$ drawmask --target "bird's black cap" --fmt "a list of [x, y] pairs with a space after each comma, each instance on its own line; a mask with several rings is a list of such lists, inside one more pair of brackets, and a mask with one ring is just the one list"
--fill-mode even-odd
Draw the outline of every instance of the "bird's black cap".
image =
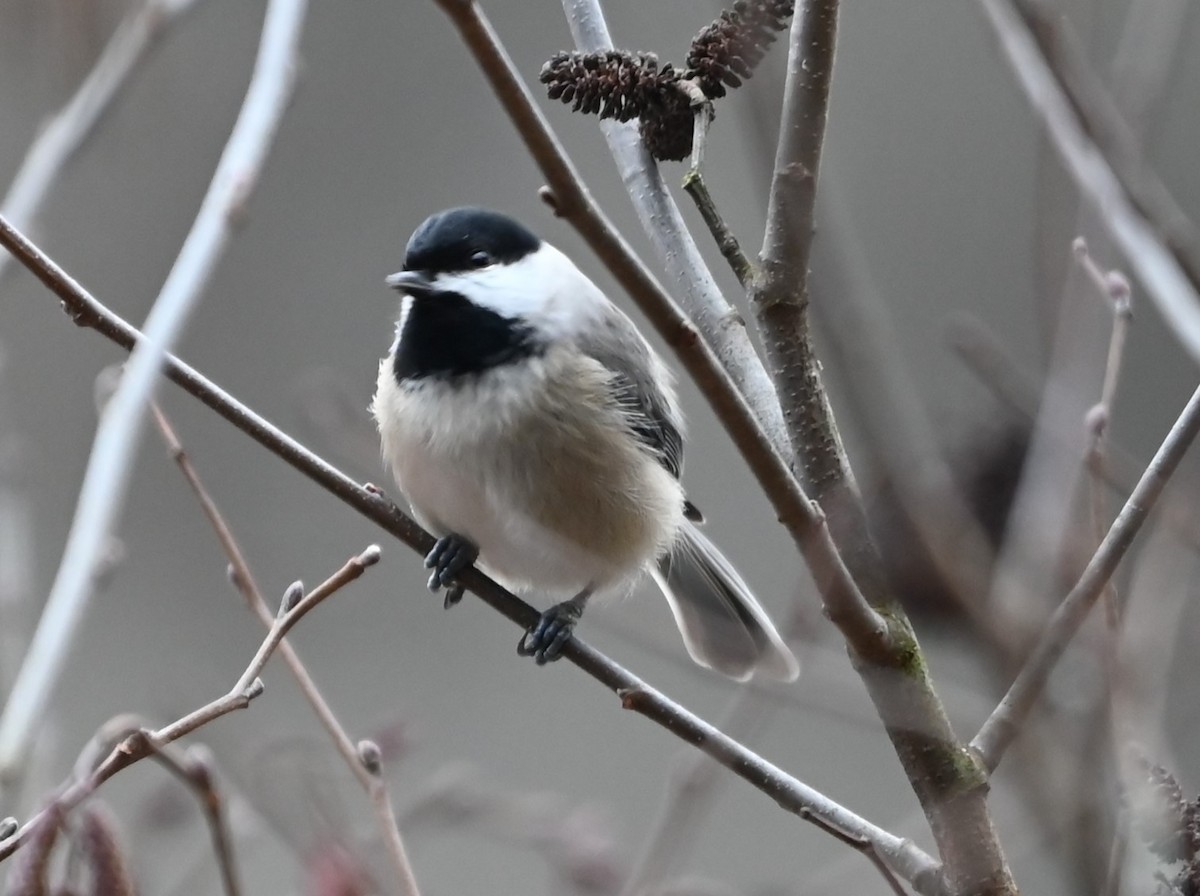
[[539, 238], [518, 222], [501, 213], [478, 207], [462, 207], [439, 212], [429, 217], [415, 230], [407, 245], [404, 269], [429, 274], [461, 272], [497, 263], [505, 264], [514, 262], [537, 250], [540, 245]]

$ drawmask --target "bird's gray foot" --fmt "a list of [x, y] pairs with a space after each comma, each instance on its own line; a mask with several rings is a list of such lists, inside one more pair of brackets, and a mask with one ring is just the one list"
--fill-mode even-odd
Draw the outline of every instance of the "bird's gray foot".
[[568, 600], [557, 604], [543, 613], [536, 624], [525, 633], [518, 645], [518, 653], [523, 656], [533, 656], [539, 666], [560, 658], [563, 647], [571, 637], [574, 627], [581, 617], [585, 605], [590, 593], [590, 588]]
[[426, 567], [433, 570], [428, 582], [429, 590], [436, 592], [445, 588], [444, 605], [447, 609], [460, 601], [464, 592], [463, 586], [457, 583], [456, 578], [461, 572], [474, 564], [478, 556], [478, 548], [472, 543], [461, 536], [451, 534], [439, 538], [433, 548], [426, 557], [424, 563]]

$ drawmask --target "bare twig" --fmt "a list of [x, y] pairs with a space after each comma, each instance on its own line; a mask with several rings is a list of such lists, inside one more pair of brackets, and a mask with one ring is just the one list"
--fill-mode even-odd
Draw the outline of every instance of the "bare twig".
[[1113, 319], [1105, 371], [1097, 413], [1104, 419], [1095, 421], [1103, 437], [1108, 427], [1108, 421], [1115, 395], [1124, 353], [1125, 344], [1132, 318], [1132, 292], [1128, 279], [1117, 270], [1102, 271], [1089, 253], [1086, 241], [1081, 236], [1074, 241], [1072, 248], [1074, 255], [1080, 266], [1091, 281], [1111, 312]]
[[[1107, 465], [1107, 447], [1111, 416], [1127, 336], [1132, 316], [1131, 289], [1127, 279], [1117, 271], [1102, 271], [1089, 253], [1086, 243], [1081, 236], [1073, 243], [1073, 252], [1078, 262], [1110, 309], [1113, 321], [1107, 358], [1099, 402], [1088, 412], [1087, 421], [1090, 437], [1087, 453], [1087, 463], [1089, 471], [1091, 512], [1096, 545], [1102, 540], [1108, 525], [1109, 514], [1104, 470]], [[1111, 581], [1104, 588], [1107, 622], [1113, 641], [1109, 646], [1108, 661], [1116, 662], [1117, 594]]]
[[164, 727], [155, 731], [139, 731], [126, 737], [101, 761], [97, 763], [91, 773], [64, 786], [59, 794], [43, 809], [24, 824], [9, 838], [0, 843], [0, 860], [6, 859], [26, 842], [42, 821], [52, 813], [69, 811], [93, 793], [102, 784], [114, 775], [133, 764], [152, 755], [153, 747], [162, 747], [231, 712], [248, 707], [251, 701], [262, 694], [263, 688], [261, 680], [256, 678], [245, 691], [234, 691], [222, 696]]
[[128, 733], [136, 740], [138, 749], [146, 749], [162, 765], [183, 783], [196, 797], [208, 825], [226, 896], [240, 896], [241, 888], [237, 873], [236, 862], [225, 814], [225, 799], [216, 783], [212, 761], [207, 751], [197, 746], [182, 751], [171, 744], [158, 745], [148, 738], [143, 727]]
[[[0, 206], [3, 215], [24, 230], [31, 225], [37, 209], [67, 162], [91, 132], [127, 79], [167, 27], [195, 4], [196, 0], [148, 0], [129, 14], [116, 29], [91, 71], [67, 104], [49, 120], [31, 145]], [[0, 277], [12, 258], [0, 254]]]
[[[197, 473], [172, 426], [156, 403], [151, 408], [156, 423], [172, 457], [197, 498], [229, 561], [233, 580], [245, 598], [251, 610], [269, 630], [275, 620], [229, 527]], [[376, 805], [375, 791], [385, 785], [365, 768], [358, 749], [340, 723], [292, 644], [285, 639], [278, 644], [278, 651], [343, 759], [360, 785]], [[413, 869], [410, 863], [398, 828], [377, 811], [381, 837], [387, 845], [401, 891], [406, 896], [416, 896], [418, 890]]]
[[1042, 692], [1053, 668], [1112, 575], [1190, 444], [1200, 430], [1200, 391], [1199, 387], [1186, 405], [1078, 580], [1051, 617], [1040, 639], [1003, 699], [972, 740], [971, 745], [989, 770], [995, 769]]
[[267, 661], [292, 627], [305, 615], [325, 599], [362, 575], [366, 569], [380, 561], [381, 551], [377, 545], [371, 545], [360, 554], [347, 561], [339, 570], [310, 592], [306, 593], [292, 606], [284, 605], [255, 656], [233, 690], [238, 691], [246, 689], [254, 679], [258, 678]]
[[[285, 603], [253, 658], [231, 691], [158, 730], [140, 728], [126, 736], [86, 775], [63, 788], [52, 804], [66, 810], [73, 808], [116, 773], [228, 713], [248, 706], [264, 690], [260, 674], [276, 648], [290, 629], [321, 602], [362, 575], [367, 568], [378, 562], [380, 551], [378, 545], [370, 545], [363, 552], [349, 560], [322, 584], [293, 603]], [[18, 848], [46, 810], [42, 811], [20, 829], [15, 836], [0, 845], [0, 861]]]
[[1200, 360], [1200, 293], [1144, 213], [1135, 206], [1104, 153], [1086, 129], [1022, 17], [1014, 10], [1011, 0], [979, 0], [1018, 83], [1039, 118], [1066, 169], [1088, 202], [1097, 209], [1100, 222], [1124, 255], [1130, 269], [1175, 335], [1193, 360]]
[[[645, 231], [687, 312], [752, 409], [776, 452], [782, 457], [790, 460], [789, 442], [774, 387], [748, 335], [742, 318], [723, 296], [685, 224], [681, 212], [664, 183], [658, 167], [645, 148], [635, 125], [605, 121], [600, 124], [630, 199]], [[613, 45], [599, 0], [563, 0], [564, 10], [577, 48], [589, 53], [612, 49]]]
[[373, 741], [365, 740], [358, 744], [360, 763], [370, 776], [371, 782], [368, 792], [376, 816], [378, 828], [387, 833], [384, 838], [392, 864], [395, 868], [406, 869], [407, 879], [401, 881], [403, 896], [420, 896], [415, 877], [402, 837], [399, 832], [399, 824], [395, 814], [383, 768], [380, 748]]
[[753, 265], [743, 252], [737, 239], [725, 221], [710, 194], [703, 176], [703, 162], [708, 132], [713, 116], [712, 102], [693, 81], [680, 81], [677, 86], [687, 94], [695, 112], [695, 122], [693, 130], [693, 149], [689, 169], [682, 181], [683, 188], [692, 199], [722, 254], [740, 283], [744, 288], [748, 287], [754, 275]]
[[439, 0], [475, 57], [549, 183], [549, 199], [556, 212], [573, 223], [678, 355], [725, 427], [811, 569], [835, 622], [852, 632], [866, 653], [877, 649], [889, 639], [883, 618], [864, 601], [836, 550], [821, 509], [808, 500], [767, 431], [705, 342], [699, 339], [687, 318], [654, 280], [591, 199], [520, 78], [486, 18], [475, 3], [464, 0]]
[[754, 267], [743, 251], [736, 236], [725, 221], [709, 191], [700, 168], [692, 168], [685, 174], [682, 184], [684, 190], [688, 193], [717, 244], [718, 248], [742, 286], [747, 288], [754, 277]]
[[42, 616], [0, 720], [0, 778], [13, 774], [22, 762], [43, 707], [56, 682], [91, 593], [97, 562], [121, 508], [145, 406], [152, 393], [163, 356], [179, 336], [229, 237], [232, 220], [243, 209], [263, 163], [289, 97], [306, 0], [271, 0], [266, 13], [255, 68], [243, 105], [188, 237], [146, 320], [146, 338], [132, 354], [125, 375], [101, 419], [62, 560]]
[[[910, 841], [892, 835], [818, 793], [698, 718], [575, 636], [566, 643], [563, 656], [614, 692], [639, 692], [639, 703], [654, 709], [644, 714], [672, 733], [716, 758], [720, 763], [776, 801], [782, 808], [799, 816], [801, 808], [823, 819], [831, 811], [846, 830], [852, 830], [874, 842], [893, 870], [923, 894], [940, 896], [940, 864]], [[167, 354], [162, 367], [166, 376], [250, 437], [354, 509], [423, 555], [433, 547], [434, 539], [381, 494], [361, 486], [185, 364]], [[0, 218], [0, 244], [14, 252], [62, 301], [77, 323], [94, 329], [129, 350], [140, 339], [139, 332], [92, 297], [37, 248]], [[541, 614], [473, 568], [460, 575], [460, 581], [488, 605], [523, 628], [529, 628]]]

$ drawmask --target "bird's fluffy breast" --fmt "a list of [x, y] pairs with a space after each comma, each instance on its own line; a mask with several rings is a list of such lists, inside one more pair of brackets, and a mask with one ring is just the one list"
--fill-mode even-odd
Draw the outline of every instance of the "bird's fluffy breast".
[[631, 434], [625, 410], [612, 394], [610, 373], [594, 359], [557, 346], [525, 363], [503, 366], [469, 378], [435, 379], [397, 384], [387, 359], [381, 364], [373, 411], [381, 432], [384, 457], [418, 517], [439, 535], [452, 532], [468, 537], [479, 546], [483, 565], [499, 578], [512, 586], [575, 590], [591, 584], [600, 590], [622, 586], [671, 545], [682, 519], [683, 497], [679, 483]]

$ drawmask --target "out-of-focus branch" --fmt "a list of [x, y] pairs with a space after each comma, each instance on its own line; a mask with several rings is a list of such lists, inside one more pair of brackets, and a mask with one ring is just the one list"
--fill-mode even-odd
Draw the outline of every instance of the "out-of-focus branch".
[[[732, 308], [719, 289], [683, 219], [682, 214], [663, 181], [659, 168], [644, 147], [636, 125], [601, 121], [601, 128], [646, 235], [657, 251], [661, 262], [682, 298], [681, 303], [754, 412], [776, 452], [790, 460], [789, 444], [775, 389], [752, 344], [740, 314]], [[564, 9], [576, 46], [584, 52], [600, 52], [613, 47], [599, 0], [563, 0]]]
[[[1020, 421], [1026, 424], [1036, 417], [1040, 398], [1037, 387], [993, 335], [976, 320], [968, 316], [960, 316], [953, 320], [948, 330], [949, 345], [974, 376]], [[1192, 501], [1168, 494], [1163, 497], [1160, 511], [1166, 524], [1183, 544], [1193, 551], [1200, 552], [1200, 518]], [[1109, 487], [1125, 494], [1132, 490], [1143, 468], [1142, 464], [1118, 444], [1108, 444], [1106, 452], [1106, 463], [1099, 472]], [[1073, 444], [1078, 437], [1078, 431], [1065, 422], [1053, 433], [1061, 442]]]
[[56, 682], [91, 593], [98, 561], [121, 508], [147, 401], [151, 398], [163, 357], [181, 333], [230, 236], [232, 224], [245, 207], [290, 96], [306, 0], [270, 0], [266, 13], [254, 71], [245, 99], [192, 228], [146, 320], [144, 341], [134, 350], [121, 383], [102, 415], [68, 539], [56, 578], [21, 669], [0, 718], [0, 779], [14, 773], [23, 761], [42, 710]]
[[251, 701], [261, 695], [263, 688], [261, 680], [255, 680], [247, 690], [230, 692], [165, 727], [155, 731], [141, 730], [127, 736], [82, 780], [74, 780], [63, 787], [60, 794], [9, 837], [0, 843], [0, 861], [4, 860], [25, 844], [49, 814], [66, 812], [78, 805], [107, 780], [124, 769], [152, 755], [154, 750], [179, 739], [228, 713], [248, 707]]
[[[1077, 35], [1067, 18], [1057, 13], [1051, 15], [1042, 3], [1018, 0], [1016, 9], [1026, 22], [1050, 69], [1088, 134], [1104, 157], [1137, 212], [1143, 216], [1176, 259], [1195, 289], [1200, 289], [1200, 231], [1153, 168], [1146, 163], [1140, 140], [1127, 121], [1097, 73], [1093, 70]], [[1148, 55], [1155, 57], [1171, 55], [1161, 47], [1155, 47]]]
[[[381, 553], [378, 545], [371, 545], [360, 554], [351, 558], [335, 573], [309, 593], [301, 596], [302, 589], [289, 587], [274, 622], [253, 658], [231, 691], [162, 728], [153, 731], [141, 728], [127, 735], [85, 774], [69, 783], [49, 804], [56, 811], [70, 811], [116, 773], [141, 760], [154, 755], [170, 744], [228, 713], [246, 707], [263, 692], [263, 683], [259, 675], [277, 646], [289, 630], [321, 602], [363, 574], [366, 569], [378, 562]], [[0, 860], [6, 858], [21, 845], [48, 810], [44, 810], [24, 824], [14, 836], [0, 844]]]
[[226, 896], [241, 896], [241, 887], [238, 878], [234, 853], [226, 819], [225, 799], [216, 782], [212, 760], [206, 749], [195, 746], [186, 750], [180, 750], [169, 744], [158, 745], [144, 735], [144, 728], [130, 733], [137, 736], [158, 762], [179, 779], [195, 796], [207, 823]]
[[[344, 761], [375, 807], [381, 839], [386, 843], [401, 892], [406, 896], [417, 896], [418, 890], [415, 875], [400, 833], [392, 815], [386, 781], [366, 768], [359, 750], [342, 726], [293, 646], [285, 639], [278, 644], [278, 651]], [[196, 496], [228, 559], [234, 584], [243, 595], [251, 610], [269, 630], [275, 622], [233, 533], [200, 478], [171, 424], [157, 405], [152, 404], [151, 409], [157, 426], [173, 459]]]
[[864, 600], [833, 545], [823, 512], [807, 498], [754, 412], [718, 360], [668, 294], [663, 291], [591, 199], [478, 5], [466, 0], [439, 0], [491, 83], [493, 89], [549, 183], [549, 192], [543, 194], [556, 210], [577, 228], [679, 356], [724, 426], [812, 570], [835, 622], [852, 632], [865, 650], [876, 650], [887, 638], [885, 621]]
[[1089, 204], [1096, 208], [1099, 220], [1123, 254], [1130, 270], [1192, 359], [1200, 362], [1200, 295], [1177, 258], [1161, 238], [1155, 226], [1131, 199], [1109, 160], [1086, 129], [1029, 28], [1009, 0], [980, 0], [1003, 54], [1068, 172]]
[[995, 769], [1040, 696], [1058, 660], [1108, 582], [1186, 451], [1200, 430], [1200, 392], [1197, 388], [1153, 458], [1077, 582], [1052, 615], [1039, 641], [1004, 697], [970, 743], [990, 771]]
[[[810, 821], [819, 819], [872, 844], [892, 869], [925, 896], [941, 896], [941, 864], [911, 842], [885, 831], [827, 798], [697, 717], [575, 636], [564, 646], [563, 655], [583, 671], [619, 695], [637, 694], [636, 705], [640, 713], [710, 756], [777, 802], [783, 809]], [[361, 486], [185, 364], [167, 354], [162, 368], [165, 376], [317, 484], [421, 554], [433, 549], [434, 539], [381, 494]], [[141, 334], [76, 284], [56, 264], [0, 218], [0, 243], [11, 251], [60, 298], [76, 323], [94, 329], [127, 350], [139, 342]], [[461, 583], [498, 612], [527, 630], [541, 614], [474, 568], [460, 574]]]
[[[644, 839], [642, 849], [621, 889], [620, 896], [643, 896], [656, 891], [674, 868], [680, 853], [695, 840], [721, 780], [720, 766], [702, 753], [686, 750], [680, 752], [670, 773], [665, 794], [657, 819]], [[758, 732], [781, 707], [779, 702], [769, 700], [763, 691], [750, 687], [742, 687], [733, 695], [723, 714], [722, 728], [741, 739], [747, 739]]]
[[[0, 206], [0, 212], [21, 229], [28, 229], [43, 199], [67, 162], [88, 136], [132, 72], [168, 26], [194, 5], [197, 0], [149, 0], [131, 12], [117, 28], [91, 71], [65, 106], [52, 116], [31, 145]], [[0, 255], [0, 278], [12, 259], [6, 255]]]
[[1113, 56], [1111, 71], [1113, 98], [1137, 140], [1142, 143], [1147, 129], [1147, 121], [1161, 100], [1179, 59], [1179, 52], [1188, 34], [1187, 19], [1194, 10], [1191, 0], [1131, 0], [1126, 7], [1125, 20]]
[[304, 593], [302, 587], [290, 588], [279, 613], [254, 658], [244, 672], [234, 691], [245, 691], [260, 674], [271, 656], [290, 630], [305, 615], [328, 597], [362, 575], [366, 569], [378, 563], [381, 553], [378, 545], [371, 545], [359, 555], [353, 558], [332, 576], [310, 592]]

